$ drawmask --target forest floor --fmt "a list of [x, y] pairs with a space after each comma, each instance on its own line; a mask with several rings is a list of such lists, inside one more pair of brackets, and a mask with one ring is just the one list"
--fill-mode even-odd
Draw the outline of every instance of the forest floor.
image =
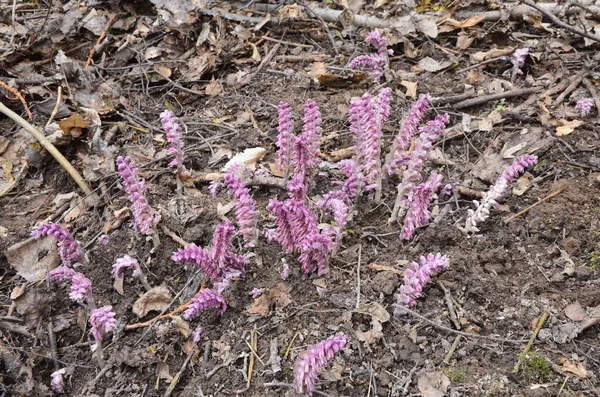
[[[1, 4], [0, 38], [3, 103], [28, 120], [19, 92], [32, 112], [32, 124], [41, 130], [80, 173], [100, 199], [92, 204], [62, 167], [22, 128], [6, 117], [0, 118], [0, 252], [0, 397], [53, 395], [49, 374], [66, 367], [66, 396], [163, 396], [175, 376], [173, 396], [294, 396], [293, 364], [299, 352], [335, 334], [348, 334], [350, 343], [321, 373], [317, 396], [600, 396], [600, 117], [600, 43], [561, 27], [524, 4], [471, 1], [449, 8], [431, 1], [407, 8], [388, 1], [335, 1], [274, 7], [270, 15], [256, 3], [211, 2], [198, 10], [186, 1], [40, 3]], [[312, 201], [335, 188], [336, 162], [352, 155], [353, 138], [348, 128], [349, 100], [384, 87], [393, 89], [392, 113], [384, 128], [382, 149], [385, 155], [407, 111], [421, 93], [431, 93], [435, 113], [449, 113], [450, 122], [443, 139], [438, 142], [426, 169], [439, 171], [454, 192], [449, 199], [434, 201], [431, 223], [406, 242], [400, 239], [401, 222], [387, 225], [396, 195], [397, 177], [385, 181], [379, 206], [367, 196], [359, 198], [338, 254], [330, 259], [325, 276], [304, 275], [295, 258], [262, 236], [254, 249], [235, 244], [251, 260], [245, 275], [225, 292], [228, 310], [220, 317], [209, 311], [189, 322], [176, 315], [141, 325], [188, 302], [200, 288], [201, 278], [171, 260], [172, 253], [188, 243], [208, 246], [215, 226], [236, 216], [225, 193], [212, 197], [207, 188], [231, 157], [249, 148], [260, 148], [246, 162], [264, 175], [276, 174], [277, 104], [288, 101], [300, 126], [304, 103], [310, 98], [318, 103], [323, 117], [322, 162], [309, 194]], [[50, 221], [66, 226], [83, 247], [86, 259], [76, 267], [92, 281], [95, 303], [114, 306], [118, 328], [104, 339], [105, 368], [101, 370], [92, 357], [87, 308], [72, 302], [63, 284], [45, 282], [47, 271], [58, 264], [56, 250], [41, 240], [28, 239], [37, 225]], [[115, 158], [128, 155], [140, 166], [150, 205], [161, 212], [159, 247], [130, 228], [129, 204], [115, 169]], [[473, 236], [459, 231], [474, 203], [517, 155], [534, 154], [539, 158]], [[450, 267], [432, 280], [410, 315], [400, 318], [391, 316], [404, 268], [422, 255], [438, 252], [449, 257]], [[381, 84], [375, 84], [366, 74], [346, 68], [352, 58], [374, 51], [363, 39], [376, 22], [394, 52]], [[193, 173], [180, 195], [158, 115], [166, 108], [173, 110], [185, 127], [185, 166]], [[110, 271], [115, 259], [127, 254], [140, 260], [152, 285], [167, 287], [146, 304], [147, 314], [140, 317], [131, 310], [144, 291], [134, 278], [115, 288]], [[548, 4], [556, 19], [580, 30], [600, 32], [599, 6]], [[265, 207], [269, 199], [286, 197], [285, 189], [265, 185], [251, 188], [261, 214], [259, 230], [274, 224]], [[512, 83], [512, 52], [526, 46], [530, 51], [522, 71]], [[596, 98], [590, 114], [584, 117], [573, 106], [582, 97]], [[356, 18], [344, 26], [322, 10], [344, 10]], [[206, 333], [197, 347], [190, 341], [190, 331], [201, 325]], [[21, 243], [18, 264], [6, 257], [7, 249]], [[282, 257], [291, 265], [291, 277], [281, 280]], [[539, 323], [541, 327], [528, 354], [522, 354]], [[249, 292], [263, 287], [263, 296], [253, 300]]]

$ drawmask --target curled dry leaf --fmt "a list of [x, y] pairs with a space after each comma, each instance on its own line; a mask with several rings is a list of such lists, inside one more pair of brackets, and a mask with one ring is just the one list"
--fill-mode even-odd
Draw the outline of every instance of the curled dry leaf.
[[430, 372], [422, 374], [418, 378], [418, 388], [421, 393], [423, 397], [442, 397], [446, 395], [446, 392], [451, 383], [447, 376], [439, 372]]
[[559, 136], [564, 136], [572, 133], [577, 127], [581, 126], [584, 122], [580, 120], [574, 120], [568, 121], [565, 119], [561, 119], [558, 121], [559, 125], [556, 129], [556, 135]]
[[146, 293], [134, 303], [132, 310], [138, 317], [144, 317], [149, 311], [163, 311], [168, 307], [172, 299], [169, 289], [163, 285], [152, 287], [152, 289]]
[[31, 238], [19, 243], [15, 244], [7, 249], [6, 256], [9, 263], [17, 272], [21, 276], [29, 282], [37, 282], [46, 278], [48, 272], [58, 266], [60, 262], [60, 258], [58, 254], [56, 240], [50, 236], [46, 236], [38, 239]]
[[575, 302], [567, 306], [564, 310], [564, 312], [567, 317], [573, 321], [582, 321], [585, 317], [585, 310], [584, 310], [579, 302]]
[[588, 374], [586, 369], [583, 364], [579, 363], [574, 363], [565, 358], [561, 358], [558, 363], [562, 365], [562, 371], [573, 374], [580, 378], [587, 378]]
[[23, 316], [26, 327], [34, 327], [38, 324], [38, 320], [43, 316], [48, 313], [54, 298], [53, 294], [37, 289], [29, 289], [13, 301], [15, 305], [17, 313], [21, 314]]
[[390, 315], [383, 306], [376, 302], [373, 302], [368, 304], [361, 304], [358, 309], [356, 309], [352, 312], [369, 315], [371, 318], [371, 330], [363, 332], [359, 329], [354, 330], [358, 339], [359, 340], [365, 342], [366, 348], [371, 351], [370, 345], [380, 340], [383, 336], [382, 328], [382, 323], [389, 321]]
[[239, 164], [243, 164], [253, 170], [256, 168], [256, 163], [262, 159], [266, 155], [267, 151], [265, 148], [259, 147], [245, 149], [243, 152], [237, 154], [232, 158], [229, 161], [222, 169], [222, 171], [226, 171], [234, 165]]
[[248, 314], [257, 314], [264, 317], [270, 313], [270, 309], [272, 305], [275, 305], [275, 310], [280, 311], [292, 302], [289, 293], [289, 288], [283, 283], [281, 282], [276, 285], [276, 287], [263, 294], [255, 300], [251, 307], [244, 312]]
[[159, 379], [163, 379], [167, 381], [168, 382], [172, 382], [173, 378], [170, 374], [170, 369], [168, 364], [163, 361], [158, 361], [157, 364], [157, 375]]
[[186, 338], [191, 334], [189, 323], [179, 316], [171, 316], [171, 321], [175, 329], [182, 335]]

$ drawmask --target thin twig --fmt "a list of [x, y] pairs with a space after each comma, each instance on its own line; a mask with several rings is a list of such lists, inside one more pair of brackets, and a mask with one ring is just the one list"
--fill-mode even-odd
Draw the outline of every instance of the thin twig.
[[[546, 320], [549, 316], [549, 313], [545, 310], [542, 315], [538, 321], [536, 327], [527, 344], [521, 355], [524, 355], [528, 353], [532, 346], [539, 332]], [[513, 369], [513, 373], [517, 373], [519, 370], [521, 362], [519, 359]]]
[[117, 15], [118, 14], [113, 14], [115, 15], [112, 15], [104, 29], [98, 39], [96, 43], [90, 50], [84, 69], [88, 67], [89, 66], [96, 51], [96, 49], [102, 42], [106, 36], [108, 32], [108, 31], [116, 19]]
[[11, 87], [2, 81], [0, 81], [0, 86], [7, 90], [9, 92], [16, 96], [18, 100], [22, 103], [25, 110], [30, 120], [34, 119], [33, 118], [32, 114], [25, 99], [20, 92], [16, 89], [12, 87]]
[[54, 107], [48, 120], [46, 124], [46, 127], [48, 127], [58, 112], [62, 98], [62, 85], [58, 87], [57, 95], [57, 99]]
[[99, 199], [87, 184], [79, 173], [61, 153], [56, 148], [46, 137], [44, 134], [39, 131], [32, 125], [0, 102], [0, 112], [7, 116], [26, 130], [40, 143], [40, 145], [50, 153], [67, 172], [86, 195]]
[[513, 215], [506, 220], [505, 223], [507, 223], [520, 216], [524, 214], [536, 206], [556, 196], [561, 193], [562, 193], [563, 189], [562, 188], [558, 190], [543, 198], [539, 200], [535, 203], [526, 208], [514, 215]]
[[433, 326], [444, 331], [464, 336], [468, 338], [472, 338], [481, 339], [491, 340], [499, 342], [515, 344], [520, 344], [527, 341], [527, 339], [520, 339], [516, 340], [512, 339], [507, 339], [496, 337], [469, 333], [452, 329], [436, 323], [429, 319], [407, 308], [402, 306], [398, 306], [398, 309], [424, 321]]
[[563, 102], [567, 95], [568, 95], [576, 89], [589, 72], [585, 70], [576, 75], [571, 81], [569, 85], [565, 89], [555, 100], [553, 103], [553, 106], [557, 106]]
[[535, 87], [531, 88], [527, 88], [518, 90], [509, 91], [493, 94], [481, 96], [466, 100], [458, 103], [453, 106], [454, 109], [461, 109], [469, 107], [481, 105], [491, 101], [527, 95], [535, 93], [541, 90], [541, 87]]
[[361, 262], [362, 244], [360, 244], [359, 247], [358, 255], [357, 272], [357, 288], [356, 307], [354, 308], [358, 309], [360, 305], [360, 297], [361, 291], [360, 293], [361, 287], [360, 289], [361, 280], [360, 276], [361, 266]]
[[459, 344], [462, 337], [462, 335], [457, 335], [455, 339], [443, 361], [444, 364], [449, 365], [452, 357], [455, 351]]
[[556, 25], [576, 34], [598, 42], [600, 42], [600, 37], [585, 31], [579, 29], [568, 24], [563, 22], [559, 19], [553, 14], [549, 11], [541, 7], [535, 3], [530, 0], [521, 0], [521, 2], [535, 9], [547, 17]]

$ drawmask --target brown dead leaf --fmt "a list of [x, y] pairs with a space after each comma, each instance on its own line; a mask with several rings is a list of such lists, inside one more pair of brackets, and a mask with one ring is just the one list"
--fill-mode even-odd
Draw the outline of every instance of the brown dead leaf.
[[311, 70], [308, 74], [316, 80], [314, 81], [318, 81], [318, 78], [323, 75], [327, 74], [327, 67], [326, 63], [322, 62], [314, 62], [312, 65]]
[[529, 190], [532, 185], [533, 176], [529, 173], [527, 172], [517, 180], [513, 189], [512, 188], [512, 193], [517, 196], [521, 196], [528, 190]]
[[406, 95], [406, 96], [410, 98], [415, 99], [417, 98], [417, 93], [418, 83], [413, 82], [405, 80], [401, 80], [400, 84], [407, 88]]
[[404, 275], [404, 272], [395, 268], [389, 266], [379, 265], [374, 263], [370, 263], [367, 267], [373, 270], [378, 271], [388, 271], [396, 274], [402, 276]]
[[386, 309], [380, 304], [376, 302], [373, 302], [368, 304], [361, 304], [358, 309], [356, 309], [352, 312], [357, 313], [365, 314], [371, 317], [371, 325], [372, 327], [369, 331], [363, 332], [359, 329], [355, 329], [355, 333], [358, 339], [364, 342], [367, 349], [370, 350], [370, 345], [380, 340], [383, 336], [382, 328], [382, 323], [389, 321], [390, 315]]
[[271, 305], [275, 305], [275, 310], [280, 311], [292, 303], [289, 293], [289, 287], [285, 283], [281, 282], [277, 284], [275, 288], [269, 290], [268, 293], [264, 293], [256, 299], [250, 308], [244, 312], [248, 314], [257, 314], [266, 317], [270, 312]]
[[189, 323], [179, 316], [172, 316], [171, 319], [174, 328], [186, 338], [188, 338], [191, 333], [190, 327]]
[[213, 76], [210, 82], [206, 87], [205, 92], [208, 96], [213, 97], [215, 97], [219, 95], [223, 90], [221, 85], [218, 80], [216, 80]]
[[487, 60], [503, 56], [511, 55], [515, 49], [512, 48], [506, 48], [502, 49], [493, 49], [488, 51], [482, 52], [477, 52], [471, 55], [471, 59], [472, 63], [478, 63]]
[[354, 153], [354, 147], [347, 147], [345, 148], [340, 149], [327, 153], [326, 157], [329, 161], [336, 162], [340, 161], [341, 160], [351, 158]]
[[58, 121], [59, 126], [63, 132], [64, 135], [70, 135], [76, 138], [80, 136], [82, 132], [82, 129], [89, 127], [89, 122], [83, 118], [80, 114], [74, 113], [65, 119]]
[[469, 35], [468, 33], [464, 32], [460, 32], [457, 37], [457, 41], [456, 45], [458, 49], [464, 50], [469, 48], [475, 38]]
[[417, 65], [418, 69], [429, 72], [436, 72], [444, 69], [450, 66], [453, 62], [447, 61], [440, 62], [430, 57], [425, 57], [419, 61]]
[[419, 31], [432, 38], [437, 38], [438, 34], [437, 18], [433, 16], [422, 15], [417, 24], [417, 27]]
[[573, 363], [566, 359], [562, 362], [562, 370], [565, 372], [571, 373], [580, 378], [587, 378], [587, 371], [584, 366], [580, 363]]
[[173, 378], [170, 374], [170, 369], [168, 364], [163, 361], [158, 361], [157, 364], [157, 370], [156, 372], [159, 379], [163, 379], [167, 381], [168, 382], [172, 382]]
[[17, 272], [21, 276], [30, 282], [37, 282], [46, 278], [49, 271], [53, 269], [59, 265], [60, 261], [56, 241], [51, 235], [37, 239], [31, 238], [19, 243], [15, 244], [7, 249], [6, 256], [9, 263]]
[[418, 378], [418, 388], [421, 393], [423, 397], [441, 397], [445, 396], [447, 390], [451, 383], [447, 376], [439, 372], [430, 372], [422, 374]]
[[267, 151], [265, 148], [259, 147], [245, 149], [243, 152], [237, 154], [227, 162], [221, 170], [226, 171], [234, 165], [239, 164], [243, 164], [253, 170], [256, 168], [256, 163], [262, 159], [266, 155]]
[[275, 163], [268, 163], [269, 169], [271, 173], [275, 176], [279, 177], [283, 177], [284, 175], [284, 174], [280, 168], [279, 164]]
[[556, 127], [556, 135], [559, 136], [563, 136], [567, 135], [571, 133], [578, 127], [584, 123], [583, 121], [579, 120], [573, 120], [569, 121], [565, 119], [559, 119], [558, 122], [560, 126]]
[[567, 306], [564, 310], [564, 312], [567, 317], [573, 321], [582, 321], [585, 317], [585, 310], [584, 310], [579, 302], [575, 302]]
[[31, 289], [26, 291], [16, 299], [14, 301], [17, 313], [21, 314], [24, 318], [25, 325], [30, 328], [36, 326], [39, 319], [49, 312], [51, 305], [54, 300], [53, 294], [38, 289]]
[[132, 310], [139, 318], [144, 317], [149, 311], [162, 311], [166, 309], [172, 300], [171, 294], [168, 288], [163, 285], [152, 287], [152, 289], [146, 293], [134, 303]]
[[124, 279], [122, 278], [116, 277], [118, 278], [115, 278], [113, 283], [113, 287], [120, 295], [124, 295]]
[[303, 15], [301, 7], [296, 4], [292, 4], [294, 5], [287, 5], [281, 8], [279, 12], [278, 18], [280, 22], [285, 19], [298, 19], [303, 18]]

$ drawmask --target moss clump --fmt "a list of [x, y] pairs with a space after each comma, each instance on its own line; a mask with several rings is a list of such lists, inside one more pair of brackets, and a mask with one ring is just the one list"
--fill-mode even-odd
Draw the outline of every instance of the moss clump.
[[551, 365], [545, 357], [535, 352], [529, 352], [518, 357], [521, 364], [521, 380], [527, 384], [538, 383], [546, 383], [552, 380], [553, 376], [553, 371]]
[[459, 369], [448, 369], [444, 371], [444, 372], [450, 381], [452, 385], [457, 385], [466, 383], [468, 381], [469, 377], [467, 372]]

